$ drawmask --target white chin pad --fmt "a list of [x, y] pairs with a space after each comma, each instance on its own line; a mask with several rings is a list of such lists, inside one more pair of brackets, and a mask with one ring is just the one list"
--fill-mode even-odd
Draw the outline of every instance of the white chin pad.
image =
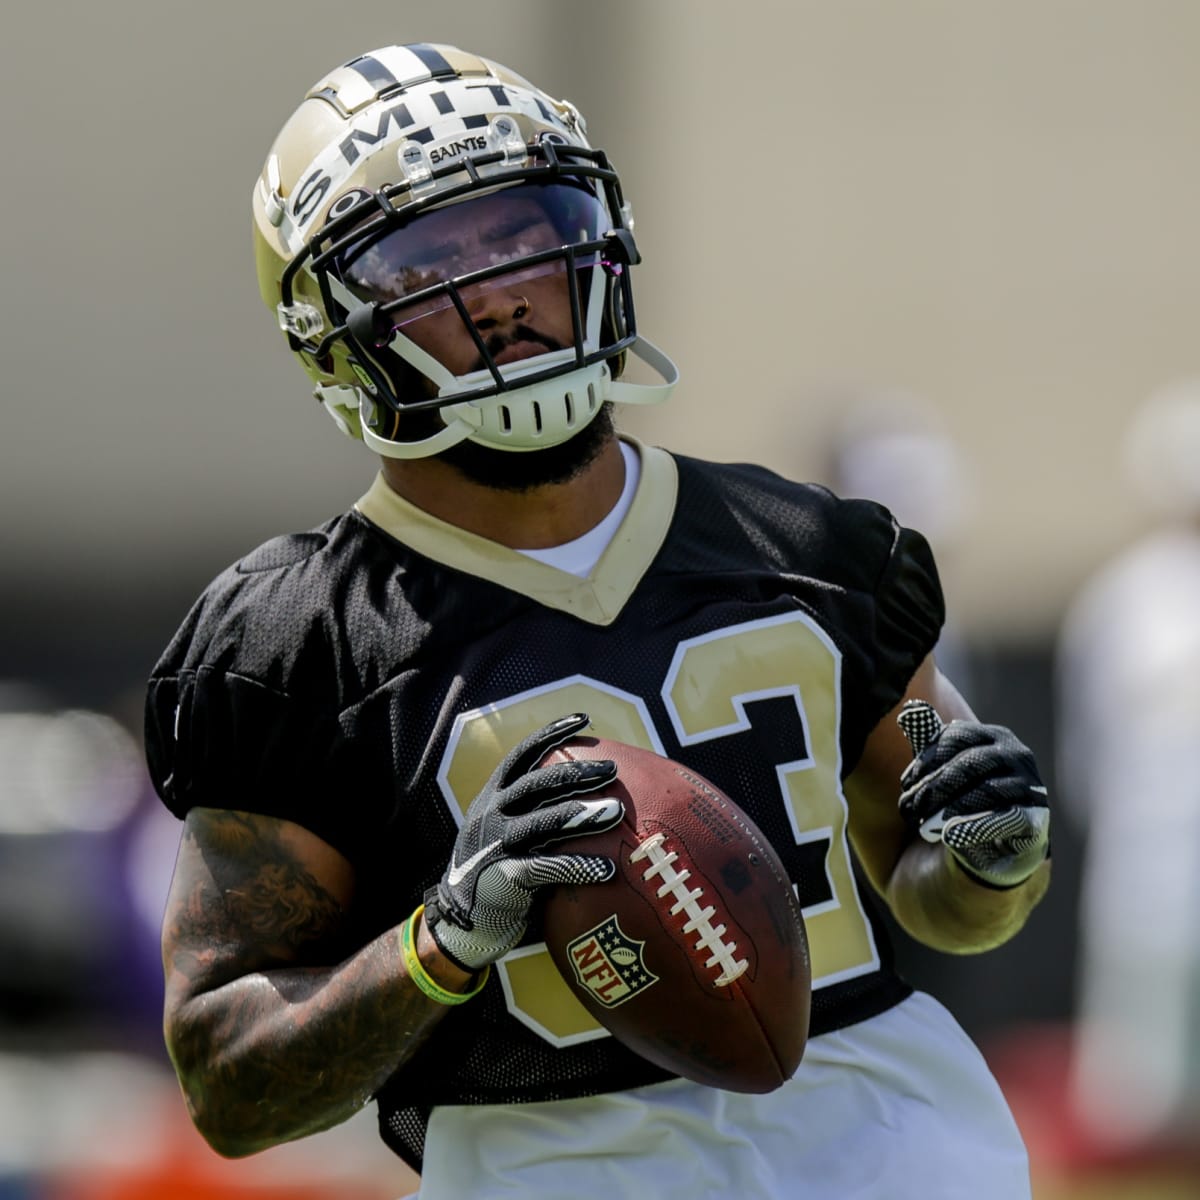
[[[609, 366], [602, 362], [528, 385], [483, 401], [448, 406], [444, 411], [447, 418], [471, 426], [470, 440], [493, 448], [509, 450], [533, 450], [561, 444], [591, 422], [609, 396], [612, 381]], [[549, 355], [529, 361], [544, 365]]]
[[[679, 378], [675, 363], [655, 346], [639, 336], [630, 347], [630, 353], [647, 363], [663, 380], [659, 384], [644, 384], [613, 380], [609, 365], [604, 361], [482, 400], [448, 405], [441, 411], [447, 427], [421, 441], [404, 443], [382, 438], [369, 429], [364, 408], [360, 407], [363, 441], [384, 457], [408, 459], [432, 456], [468, 438], [482, 446], [509, 451], [531, 451], [561, 444], [588, 425], [606, 401], [644, 405], [657, 404], [668, 398]], [[526, 372], [545, 365], [548, 354], [521, 363]]]

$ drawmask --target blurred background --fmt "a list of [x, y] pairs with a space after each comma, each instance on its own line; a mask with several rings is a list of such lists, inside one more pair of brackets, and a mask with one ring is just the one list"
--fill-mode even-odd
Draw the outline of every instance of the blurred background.
[[236, 1165], [217, 1160], [191, 1131], [160, 1043], [157, 927], [179, 830], [147, 788], [138, 735], [143, 681], [197, 592], [222, 567], [274, 533], [306, 528], [346, 508], [369, 484], [376, 462], [322, 416], [257, 294], [250, 245], [250, 190], [277, 129], [327, 68], [391, 41], [450, 41], [497, 59], [580, 106], [632, 198], [644, 262], [635, 275], [640, 329], [677, 359], [684, 379], [668, 407], [626, 416], [626, 429], [682, 452], [767, 466], [883, 501], [933, 540], [952, 612], [940, 658], [984, 718], [1012, 725], [1035, 749], [1057, 805], [1055, 886], [1020, 939], [982, 958], [946, 960], [899, 939], [905, 971], [951, 1006], [994, 1064], [1030, 1143], [1039, 1200], [1200, 1195], [1200, 416], [1200, 154], [1200, 7], [1190, 0], [642, 0], [426, 0], [323, 3], [19, 0], [8, 6], [0, 52], [8, 189], [0, 231], [5, 424], [0, 456], [0, 1200], [239, 1196], [389, 1200], [412, 1188], [412, 1176], [375, 1141], [372, 1117]]

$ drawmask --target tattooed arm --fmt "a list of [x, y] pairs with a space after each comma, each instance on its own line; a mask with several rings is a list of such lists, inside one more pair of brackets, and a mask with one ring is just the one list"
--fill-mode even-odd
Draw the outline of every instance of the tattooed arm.
[[[290, 822], [248, 813], [199, 808], [188, 814], [163, 924], [166, 1041], [196, 1126], [214, 1149], [227, 1156], [241, 1156], [330, 1127], [352, 1116], [416, 1049], [448, 1009], [426, 998], [407, 977], [394, 929], [347, 955], [341, 942], [355, 882], [350, 864], [325, 842]], [[448, 990], [464, 991], [471, 977], [443, 958], [422, 925], [418, 935], [418, 953], [427, 970]]]

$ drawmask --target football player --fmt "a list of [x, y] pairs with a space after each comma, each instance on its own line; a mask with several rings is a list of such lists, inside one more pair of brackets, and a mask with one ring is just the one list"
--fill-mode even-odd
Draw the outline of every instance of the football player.
[[[709, 464], [616, 433], [612, 405], [660, 403], [677, 383], [675, 365], [638, 331], [630, 277], [639, 260], [630, 207], [609, 157], [589, 143], [581, 114], [500, 65], [447, 45], [386, 46], [343, 65], [315, 84], [277, 138], [252, 195], [261, 291], [329, 416], [383, 459], [378, 476], [351, 510], [316, 529], [268, 542], [222, 573], [201, 596], [152, 673], [147, 700], [147, 754], [157, 790], [184, 828], [163, 930], [168, 1045], [196, 1126], [221, 1154], [240, 1156], [330, 1127], [374, 1101], [384, 1141], [422, 1174], [422, 1196], [833, 1196], [1028, 1197], [1027, 1156], [1004, 1100], [975, 1048], [944, 1008], [897, 976], [877, 909], [881, 900], [912, 935], [952, 954], [985, 950], [1014, 936], [1048, 885], [1048, 806], [1032, 755], [1008, 729], [980, 723], [932, 659], [944, 609], [928, 543], [871, 501], [847, 501], [755, 466]], [[557, 841], [619, 822], [611, 762], [537, 766], [550, 748], [586, 730], [680, 759], [741, 802], [782, 856], [806, 915], [814, 985], [809, 1046], [794, 1079], [766, 1096], [720, 1091], [672, 1077], [611, 1038], [573, 1000], [538, 936], [538, 889], [607, 880], [614, 864], [600, 855], [556, 853]], [[641, 359], [659, 382], [627, 380], [629, 359]]]

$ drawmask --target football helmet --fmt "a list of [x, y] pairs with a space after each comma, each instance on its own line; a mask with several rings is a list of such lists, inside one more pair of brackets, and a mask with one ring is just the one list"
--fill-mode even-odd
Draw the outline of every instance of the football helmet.
[[[608, 400], [649, 405], [667, 398], [679, 376], [670, 358], [637, 334], [629, 269], [638, 262], [630, 208], [606, 153], [589, 145], [580, 113], [497, 63], [446, 45], [419, 44], [379, 48], [338, 68], [315, 84], [279, 134], [253, 191], [254, 233], [260, 291], [315, 386], [315, 394], [342, 430], [387, 457], [416, 458], [438, 453], [465, 439], [503, 450], [530, 451], [559, 444], [583, 428]], [[620, 379], [627, 353], [646, 361], [663, 382], [641, 385]]]

